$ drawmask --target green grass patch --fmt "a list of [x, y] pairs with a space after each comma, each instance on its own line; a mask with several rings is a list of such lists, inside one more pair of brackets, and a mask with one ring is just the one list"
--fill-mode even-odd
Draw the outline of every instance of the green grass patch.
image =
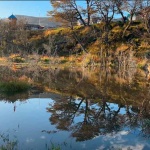
[[30, 86], [27, 82], [21, 81], [10, 81], [8, 82], [0, 82], [0, 92], [7, 94], [16, 93], [24, 92], [28, 90], [30, 87]]

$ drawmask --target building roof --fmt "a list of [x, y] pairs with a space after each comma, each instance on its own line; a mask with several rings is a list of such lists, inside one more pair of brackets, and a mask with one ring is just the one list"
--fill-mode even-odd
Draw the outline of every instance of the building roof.
[[9, 19], [16, 19], [17, 21], [17, 19], [12, 13], [12, 15], [7, 18]]

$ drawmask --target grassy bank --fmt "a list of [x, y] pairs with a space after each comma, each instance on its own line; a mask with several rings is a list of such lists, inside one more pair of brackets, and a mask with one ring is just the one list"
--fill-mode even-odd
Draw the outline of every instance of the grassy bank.
[[30, 87], [30, 86], [27, 82], [23, 81], [13, 81], [5, 82], [1, 81], [0, 84], [0, 92], [5, 93], [3, 94], [19, 93], [27, 91]]
[[[41, 65], [46, 65], [75, 66], [85, 66], [83, 67], [99, 65], [112, 67], [116, 66], [137, 67], [137, 66], [141, 68], [146, 65], [149, 61], [150, 35], [146, 31], [143, 24], [139, 22], [133, 22], [129, 29], [128, 29], [125, 34], [123, 38], [122, 36], [125, 26], [127, 25], [120, 22], [113, 22], [109, 28], [109, 32], [107, 34], [107, 43], [105, 40], [106, 36], [106, 32], [104, 32], [104, 25], [103, 23], [92, 25], [88, 27], [78, 26], [74, 27], [74, 31], [69, 28], [63, 28], [51, 29], [44, 31], [28, 31], [28, 43], [30, 43], [31, 48], [26, 46], [27, 51], [20, 50], [19, 48], [17, 53], [13, 53], [8, 54], [0, 59], [0, 65], [9, 65], [7, 64], [17, 63], [25, 65], [33, 64], [35, 63]], [[18, 41], [17, 45], [21, 45], [22, 43]]]

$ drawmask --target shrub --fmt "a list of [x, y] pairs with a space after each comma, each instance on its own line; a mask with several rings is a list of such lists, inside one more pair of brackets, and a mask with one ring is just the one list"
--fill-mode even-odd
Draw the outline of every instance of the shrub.
[[10, 58], [12, 62], [19, 63], [24, 63], [25, 61], [26, 60], [19, 55], [11, 55]]
[[66, 59], [62, 60], [61, 59], [60, 64], [64, 64], [64, 63], [68, 62], [68, 60], [64, 60]]
[[40, 59], [41, 61], [41, 62], [45, 63], [49, 63], [50, 59], [48, 56], [45, 56]]
[[24, 63], [25, 61], [25, 59], [21, 57], [17, 57], [13, 59], [13, 62], [18, 63]]
[[117, 26], [113, 28], [112, 30], [113, 31], [111, 32], [118, 33], [122, 32], [122, 28], [119, 26]]
[[26, 91], [30, 88], [30, 86], [27, 82], [23, 81], [10, 81], [8, 82], [0, 82], [0, 91], [7, 94], [8, 93], [18, 93]]

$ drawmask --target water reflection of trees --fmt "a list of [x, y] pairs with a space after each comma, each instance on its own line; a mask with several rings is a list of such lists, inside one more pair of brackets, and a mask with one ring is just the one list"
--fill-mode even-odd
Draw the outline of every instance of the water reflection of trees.
[[[122, 70], [121, 68], [118, 70], [113, 70], [110, 68], [87, 68], [77, 69], [73, 68], [69, 69], [61, 69], [57, 68], [53, 69], [49, 67], [44, 69], [39, 66], [34, 67], [32, 66], [27, 66], [16, 71], [11, 69], [7, 67], [1, 67], [0, 72], [0, 81], [6, 81], [15, 79], [18, 80], [23, 78], [28, 82], [34, 85], [39, 85], [45, 88], [45, 90], [57, 92], [67, 95], [72, 95], [68, 100], [64, 99], [60, 101], [53, 106], [49, 107], [47, 110], [52, 113], [50, 119], [51, 123], [56, 125], [58, 129], [66, 130], [71, 131], [72, 136], [77, 138], [78, 141], [90, 139], [100, 134], [104, 134], [117, 132], [126, 126], [129, 128], [135, 129], [136, 127], [140, 127], [142, 135], [146, 136], [150, 136], [150, 123], [149, 119], [150, 113], [149, 109], [150, 107], [149, 87], [150, 85], [145, 76], [138, 72], [133, 69], [128, 70]], [[109, 105], [109, 103], [114, 103], [118, 104], [117, 109], [113, 110]], [[76, 101], [73, 97], [75, 96], [83, 98], [78, 101]], [[121, 111], [124, 107], [126, 113], [122, 114]]]
[[[121, 106], [120, 105], [117, 111], [111, 111], [107, 103], [103, 101], [102, 104], [97, 104], [96, 108], [91, 105], [89, 100], [85, 99], [82, 99], [78, 101], [73, 100], [71, 101], [70, 99], [64, 103], [64, 101], [55, 104], [53, 107], [47, 108], [48, 111], [52, 113], [51, 117], [50, 118], [51, 123], [56, 125], [58, 129], [72, 131], [72, 136], [77, 138], [78, 141], [81, 141], [91, 139], [96, 136], [100, 134], [104, 134], [120, 130], [121, 124], [124, 123], [120, 121], [122, 121], [122, 117], [119, 115], [117, 115], [119, 112]], [[75, 121], [78, 120], [79, 118], [79, 121]]]
[[114, 134], [124, 129], [125, 127], [129, 132], [132, 128], [132, 130], [139, 128], [140, 132], [141, 135], [144, 136], [148, 137], [150, 134], [150, 121], [148, 116], [145, 116], [148, 112], [137, 107], [126, 105], [128, 106], [126, 106], [119, 104], [112, 104], [102, 100], [98, 103], [91, 103], [91, 101], [85, 98], [85, 99], [76, 100], [71, 97], [70, 98], [64, 101], [64, 99], [60, 101], [55, 103], [53, 106], [49, 106], [47, 109], [48, 112], [52, 113], [50, 119], [51, 124], [52, 124], [56, 125], [57, 129], [63, 130], [70, 131], [72, 136], [76, 138], [77, 141], [82, 141], [91, 139], [99, 135]]
[[89, 99], [94, 99], [95, 101], [105, 97], [106, 100], [110, 102], [122, 103], [126, 103], [130, 102], [130, 104], [141, 104], [141, 101], [145, 99], [149, 101], [149, 83], [145, 77], [145, 76], [138, 72], [135, 71], [137, 70], [132, 68], [127, 71], [121, 68], [117, 69], [105, 68], [81, 68], [77, 69], [73, 68], [69, 69], [65, 69], [55, 68], [53, 69], [49, 66], [45, 68], [41, 68], [41, 67], [37, 65], [33, 67], [33, 65], [29, 65], [17, 70], [13, 70], [12, 68], [6, 67], [0, 67], [0, 81], [17, 80], [24, 80], [28, 82], [34, 86], [39, 86], [43, 87], [47, 91], [51, 91], [67, 95], [76, 95], [80, 97], [85, 97]]

